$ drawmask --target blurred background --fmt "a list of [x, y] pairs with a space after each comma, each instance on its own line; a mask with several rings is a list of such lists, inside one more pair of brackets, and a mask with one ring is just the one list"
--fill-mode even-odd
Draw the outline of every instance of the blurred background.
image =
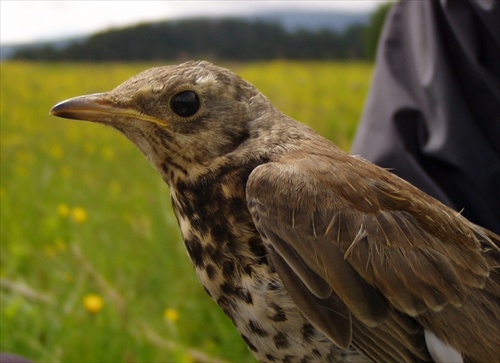
[[60, 119], [47, 115], [51, 107], [61, 100], [83, 94], [110, 90], [131, 76], [151, 66], [177, 63], [190, 59], [205, 59], [230, 69], [255, 85], [283, 112], [312, 127], [348, 151], [361, 114], [372, 72], [376, 45], [390, 3], [379, 1], [209, 1], [123, 1], [1, 1], [1, 184], [0, 188], [1, 216], [1, 331], [0, 351], [20, 354], [38, 362], [159, 362], [254, 361], [235, 328], [203, 290], [186, 255], [171, 207], [168, 188], [139, 151], [119, 133], [101, 126]]

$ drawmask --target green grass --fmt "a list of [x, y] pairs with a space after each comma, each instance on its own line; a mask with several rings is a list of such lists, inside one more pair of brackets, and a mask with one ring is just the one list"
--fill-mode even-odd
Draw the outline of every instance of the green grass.
[[[82, 94], [109, 90], [152, 64], [54, 64], [1, 62], [1, 268], [1, 351], [17, 352], [39, 362], [153, 362], [218, 360], [233, 361], [254, 361], [232, 324], [204, 292], [186, 255], [170, 204], [168, 188], [139, 151], [121, 135], [111, 129], [86, 123], [59, 119], [48, 115], [48, 111], [57, 101]], [[349, 147], [360, 115], [372, 68], [369, 64], [276, 61], [263, 63], [223, 64], [255, 84], [273, 103], [290, 116], [307, 123], [345, 149]], [[85, 296], [96, 294], [104, 303], [101, 310], [91, 313], [84, 303]], [[170, 321], [164, 314], [170, 308]]]

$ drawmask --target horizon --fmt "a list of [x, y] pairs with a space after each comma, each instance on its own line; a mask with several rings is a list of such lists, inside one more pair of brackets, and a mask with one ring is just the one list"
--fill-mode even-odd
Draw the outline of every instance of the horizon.
[[[1, 0], [1, 23], [0, 46], [13, 46], [64, 40], [89, 36], [95, 33], [115, 28], [120, 28], [132, 26], [143, 23], [205, 17], [208, 18], [248, 16], [301, 11], [314, 12], [347, 13], [364, 13], [372, 11], [379, 5], [388, 2], [384, 0], [329, 1], [296, 1], [292, 2], [276, 1], [171, 1], [167, 2], [147, 1], [130, 1], [121, 3], [118, 10], [115, 1], [101, 1], [97, 2], [79, 1], [9, 1]], [[92, 20], [88, 21], [74, 22], [75, 18]]]

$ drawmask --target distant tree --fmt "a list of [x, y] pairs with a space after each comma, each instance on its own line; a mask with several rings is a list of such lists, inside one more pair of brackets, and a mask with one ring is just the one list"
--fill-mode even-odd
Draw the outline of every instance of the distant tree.
[[199, 59], [218, 60], [216, 59], [251, 61], [281, 58], [286, 59], [364, 59], [365, 53], [363, 44], [366, 25], [354, 24], [342, 31], [324, 28], [312, 30], [300, 29], [293, 32], [286, 30], [280, 23], [225, 18], [223, 19], [191, 19], [143, 24], [120, 29], [112, 29], [95, 34], [83, 41], [73, 43], [61, 48], [33, 48], [20, 50], [13, 56], [18, 59], [43, 60], [110, 61], [135, 61]]
[[388, 13], [395, 1], [391, 1], [380, 5], [377, 8], [371, 15], [368, 23], [365, 27], [364, 34], [364, 42], [365, 54], [366, 58], [370, 60], [374, 60], [376, 55], [377, 48], [380, 36]]
[[344, 54], [342, 56], [343, 59], [364, 59], [365, 51], [363, 42], [364, 33], [366, 25], [361, 24], [358, 24], [347, 27], [340, 38], [341, 38], [343, 43], [341, 48]]
[[23, 48], [16, 50], [12, 56], [12, 59], [27, 60], [34, 60], [49, 61], [58, 59], [59, 55], [57, 49], [51, 45], [45, 44], [45, 45], [34, 47], [29, 47]]

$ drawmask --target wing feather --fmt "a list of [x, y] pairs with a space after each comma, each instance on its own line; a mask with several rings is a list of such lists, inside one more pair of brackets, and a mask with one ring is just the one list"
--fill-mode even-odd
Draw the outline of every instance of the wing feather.
[[340, 347], [347, 348], [351, 343], [352, 332], [351, 323], [351, 315], [345, 304], [334, 293], [321, 299], [311, 292], [302, 281], [279, 254], [271, 248], [270, 254], [273, 264], [281, 277], [286, 288], [294, 301], [299, 307], [307, 319], [315, 324], [315, 326]]
[[[451, 311], [467, 314], [486, 324], [486, 330], [499, 336], [499, 293], [498, 270], [500, 249], [498, 236], [471, 223], [457, 213], [390, 173], [364, 161], [338, 152], [329, 153], [311, 152], [302, 154], [290, 154], [274, 162], [259, 166], [251, 173], [247, 185], [247, 203], [258, 230], [269, 249], [273, 251], [280, 275], [286, 275], [288, 290], [299, 281], [312, 297], [312, 303], [301, 302], [298, 306], [312, 312], [314, 304], [325, 304], [325, 299], [335, 296], [343, 303], [335, 305], [340, 315], [346, 315], [343, 306], [352, 314], [352, 342], [370, 356], [382, 361], [391, 356], [395, 360], [410, 361], [408, 354], [416, 359], [428, 359], [423, 336], [424, 327], [474, 359], [497, 356], [499, 350], [479, 327], [466, 327], [455, 322]], [[349, 331], [344, 335], [336, 331], [332, 339], [343, 347], [348, 341]], [[489, 345], [483, 354], [467, 347], [475, 339], [478, 346], [485, 342]], [[410, 316], [415, 317], [419, 323], [406, 324]], [[464, 336], [471, 336], [471, 328], [476, 336], [467, 342]], [[351, 320], [343, 320], [343, 327]], [[493, 316], [496, 320], [487, 322]]]

